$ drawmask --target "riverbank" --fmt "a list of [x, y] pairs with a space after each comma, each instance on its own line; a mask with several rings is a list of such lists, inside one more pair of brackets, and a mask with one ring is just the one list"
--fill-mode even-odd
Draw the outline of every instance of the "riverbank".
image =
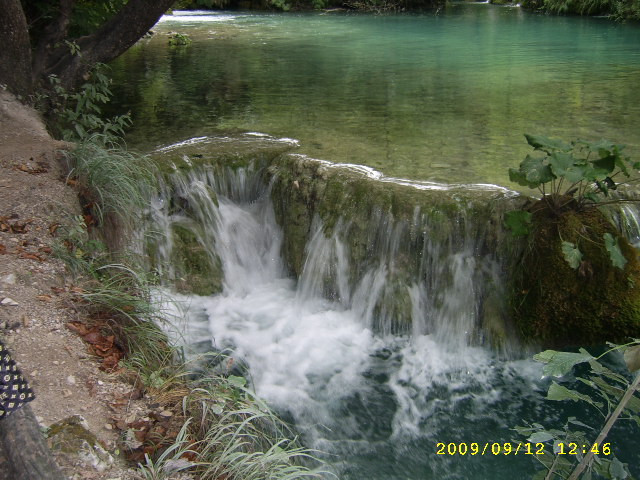
[[90, 439], [92, 434], [104, 451], [104, 455], [96, 446], [91, 454], [82, 453], [83, 448], [69, 448], [70, 439], [66, 437], [50, 438], [49, 443], [54, 446], [56, 460], [65, 475], [72, 479], [93, 479], [130, 480], [139, 478], [122, 457], [118, 457], [120, 432], [116, 424], [127, 424], [146, 417], [152, 411], [150, 398], [142, 397], [135, 386], [125, 382], [116, 374], [101, 370], [100, 357], [90, 353], [87, 343], [69, 329], [70, 322], [89, 323], [91, 319], [76, 307], [75, 297], [79, 288], [67, 271], [63, 262], [53, 256], [59, 228], [70, 218], [81, 214], [77, 193], [68, 185], [61, 163], [63, 155], [60, 151], [70, 146], [50, 137], [36, 112], [24, 106], [6, 92], [0, 90], [0, 301], [0, 337], [7, 346], [37, 396], [30, 406], [43, 429], [76, 415], [85, 419], [88, 434], [80, 434]]

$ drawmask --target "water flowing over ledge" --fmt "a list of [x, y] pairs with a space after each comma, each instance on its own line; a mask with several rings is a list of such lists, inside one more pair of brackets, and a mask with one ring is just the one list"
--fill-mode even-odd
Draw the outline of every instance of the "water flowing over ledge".
[[523, 200], [503, 187], [427, 184], [389, 179], [366, 167], [329, 163], [290, 153], [291, 142], [254, 134], [220, 139], [205, 137], [160, 150], [155, 156], [164, 168], [163, 187], [153, 203], [147, 247], [173, 292], [174, 308], [186, 308], [186, 322], [176, 339], [192, 351], [227, 351], [258, 393], [295, 425], [308, 445], [324, 451], [339, 478], [358, 480], [469, 478], [511, 479], [515, 472], [531, 470], [531, 459], [523, 456], [500, 459], [500, 468], [487, 458], [471, 462], [432, 455], [436, 442], [511, 441], [513, 425], [554, 420], [554, 412], [542, 401], [546, 383], [537, 364], [524, 359], [505, 308], [507, 271], [520, 246], [503, 227], [502, 213]]

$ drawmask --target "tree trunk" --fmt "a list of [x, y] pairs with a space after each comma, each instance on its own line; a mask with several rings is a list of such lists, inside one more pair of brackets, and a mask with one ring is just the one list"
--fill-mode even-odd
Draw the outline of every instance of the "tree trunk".
[[67, 89], [71, 89], [79, 85], [85, 76], [96, 63], [106, 63], [116, 58], [133, 45], [149, 31], [167, 9], [171, 7], [175, 0], [130, 0], [116, 15], [93, 34], [77, 39], [76, 43], [80, 48], [80, 55], [72, 55], [66, 46], [58, 49], [51, 54], [43, 75], [55, 74], [60, 78], [62, 86]]
[[0, 421], [0, 480], [66, 480], [54, 461], [51, 452], [48, 448], [35, 418], [29, 405], [26, 405]]
[[24, 96], [31, 93], [32, 86], [31, 63], [31, 49], [27, 23], [20, 0], [4, 0], [2, 4], [2, 11], [0, 15], [0, 37], [2, 44], [0, 48], [0, 84], [4, 84], [13, 93], [19, 96]]

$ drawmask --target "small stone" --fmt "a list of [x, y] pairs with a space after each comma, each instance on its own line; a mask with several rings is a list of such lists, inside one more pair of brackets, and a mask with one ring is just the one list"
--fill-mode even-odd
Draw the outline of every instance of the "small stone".
[[72, 396], [72, 392], [71, 391], [67, 389], [63, 389], [63, 396], [64, 398], [68, 398], [68, 397]]
[[74, 376], [73, 375], [69, 375], [66, 380], [66, 382], [70, 385], [74, 385], [76, 384], [76, 380]]
[[114, 427], [110, 424], [108, 423], [104, 425], [104, 428], [107, 430], [112, 430], [113, 428]]
[[53, 361], [53, 363], [52, 361], [53, 365], [59, 365], [60, 364], [59, 361]]
[[169, 418], [173, 416], [173, 412], [172, 412], [168, 410], [161, 411], [158, 415], [166, 419], [167, 418]]
[[36, 370], [34, 370], [34, 371], [30, 373], [31, 378], [32, 377], [36, 377], [37, 376], [39, 372]]
[[2, 305], [9, 306], [18, 306], [19, 304], [14, 300], [8, 297], [6, 297], [0, 301], [1, 306]]
[[100, 380], [98, 380], [97, 383], [99, 385], [104, 385], [104, 382]]
[[12, 273], [5, 276], [0, 279], [1, 282], [11, 285], [15, 285], [16, 283], [16, 275]]

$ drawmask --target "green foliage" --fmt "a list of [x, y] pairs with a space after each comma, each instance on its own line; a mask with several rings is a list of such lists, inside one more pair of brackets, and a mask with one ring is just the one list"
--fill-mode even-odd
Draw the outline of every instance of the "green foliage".
[[168, 35], [168, 46], [186, 46], [191, 44], [192, 42], [191, 38], [186, 34], [182, 34], [178, 32], [170, 32]]
[[600, 15], [607, 15], [611, 18], [618, 21], [632, 20], [636, 20], [640, 19], [640, 1], [636, 0], [526, 0], [522, 2], [523, 8], [532, 9], [558, 14]]
[[[128, 0], [76, 0], [71, 13], [68, 38], [77, 38], [92, 33], [126, 4]], [[39, 39], [44, 33], [48, 24], [59, 16], [60, 8], [60, 2], [45, 0], [21, 0], [30, 28], [30, 32], [35, 44]]]
[[583, 257], [581, 252], [575, 244], [567, 241], [562, 241], [562, 252], [566, 261], [572, 269], [577, 269], [580, 265], [582, 261]]
[[513, 210], [505, 213], [505, 224], [511, 231], [514, 236], [528, 236], [531, 230], [532, 218], [532, 213], [522, 210]]
[[603, 236], [605, 244], [605, 248], [609, 253], [611, 261], [614, 267], [618, 268], [623, 271], [627, 261], [622, 252], [618, 243], [618, 239], [613, 237], [610, 233], [605, 233]]
[[284, 11], [289, 11], [291, 8], [291, 4], [286, 1], [288, 0], [269, 0], [269, 4], [273, 7], [279, 10]]
[[569, 144], [555, 139], [525, 134], [528, 143], [540, 154], [527, 156], [517, 169], [509, 168], [510, 180], [527, 187], [540, 189], [539, 190], [553, 209], [557, 211], [575, 201], [577, 209], [601, 202], [604, 197], [609, 197], [609, 191], [617, 189], [619, 183], [614, 180], [618, 177], [630, 178], [630, 169], [636, 170], [640, 169], [640, 162], [632, 162], [630, 158], [622, 156], [623, 146], [603, 140], [596, 142], [590, 142], [579, 140], [574, 141]]
[[[577, 140], [570, 143], [543, 136], [524, 134], [528, 143], [539, 154], [526, 156], [517, 169], [509, 168], [509, 178], [520, 185], [539, 190], [546, 205], [554, 216], [560, 216], [562, 212], [568, 209], [579, 211], [586, 208], [601, 205], [605, 199], [607, 204], [625, 201], [617, 197], [611, 197], [610, 191], [625, 183], [631, 183], [631, 170], [640, 170], [640, 162], [632, 162], [630, 158], [622, 155], [624, 146], [603, 140], [595, 142]], [[531, 213], [526, 211], [516, 210], [505, 214], [505, 223], [515, 236], [528, 235], [531, 231]], [[627, 262], [618, 244], [618, 239], [605, 232], [603, 246], [609, 254], [612, 264], [622, 270]], [[562, 254], [572, 269], [578, 269], [583, 262], [583, 255], [578, 245], [568, 241], [562, 241]], [[625, 182], [615, 182], [618, 177], [624, 177]]]
[[110, 119], [102, 119], [101, 114], [101, 106], [109, 102], [112, 94], [109, 88], [111, 81], [104, 73], [108, 66], [101, 64], [97, 64], [91, 73], [89, 80], [85, 83], [76, 92], [68, 92], [61, 86], [58, 78], [53, 75], [49, 77], [53, 94], [49, 95], [40, 95], [36, 101], [41, 105], [49, 103], [48, 110], [55, 120], [52, 127], [65, 141], [83, 141], [96, 134], [100, 134], [107, 137], [111, 141], [115, 141], [124, 134], [124, 129], [132, 124], [129, 114], [116, 116]]
[[[527, 442], [544, 444], [544, 454], [534, 456], [544, 467], [543, 471], [537, 473], [533, 478], [557, 478], [574, 480], [590, 478], [593, 473], [610, 480], [630, 478], [628, 467], [616, 458], [606, 438], [614, 423], [620, 420], [630, 420], [640, 427], [640, 399], [637, 394], [640, 383], [640, 338], [625, 345], [612, 345], [611, 349], [598, 357], [593, 356], [583, 349], [578, 353], [548, 350], [536, 355], [534, 359], [545, 364], [543, 374], [559, 377], [569, 374], [577, 364], [589, 365], [588, 373], [577, 377], [578, 385], [587, 388], [587, 393], [570, 389], [554, 381], [550, 385], [546, 399], [553, 401], [570, 401], [584, 404], [599, 413], [604, 423], [599, 431], [571, 416], [567, 419], [562, 429], [548, 429], [538, 423], [514, 428], [517, 432], [527, 438]], [[622, 354], [628, 369], [627, 375], [615, 372], [599, 361], [606, 354]]]

